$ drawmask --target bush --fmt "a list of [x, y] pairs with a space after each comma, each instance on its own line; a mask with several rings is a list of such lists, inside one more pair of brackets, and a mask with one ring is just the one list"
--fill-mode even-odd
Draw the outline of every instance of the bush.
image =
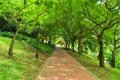
[[12, 38], [14, 34], [15, 33], [9, 32], [1, 32], [0, 30], [0, 35], [6, 37]]
[[54, 45], [44, 43], [40, 43], [39, 47], [37, 48], [39, 48], [41, 52], [45, 52], [52, 53], [55, 47]]

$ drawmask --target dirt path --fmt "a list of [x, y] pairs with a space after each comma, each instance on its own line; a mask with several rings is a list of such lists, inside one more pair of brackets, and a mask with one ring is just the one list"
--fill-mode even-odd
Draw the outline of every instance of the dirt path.
[[60, 48], [56, 48], [53, 54], [52, 58], [48, 63], [46, 67], [42, 72], [37, 78], [36, 80], [98, 80], [97, 78], [88, 71], [80, 64], [76, 61], [64, 50]]

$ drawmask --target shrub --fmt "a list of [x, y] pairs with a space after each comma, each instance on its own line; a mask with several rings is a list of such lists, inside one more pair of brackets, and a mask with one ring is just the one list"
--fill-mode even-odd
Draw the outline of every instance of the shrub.
[[1, 32], [0, 30], [0, 35], [6, 37], [12, 38], [14, 34], [15, 33], [9, 32]]

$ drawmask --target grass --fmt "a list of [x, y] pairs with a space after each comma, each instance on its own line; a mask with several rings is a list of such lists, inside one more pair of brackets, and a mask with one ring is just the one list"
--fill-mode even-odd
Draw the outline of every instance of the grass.
[[[37, 43], [36, 39], [22, 34], [18, 34], [16, 38], [16, 40], [23, 41], [24, 41], [30, 45], [35, 48], [38, 48], [42, 53], [47, 52], [48, 53], [52, 53], [55, 47], [55, 46], [51, 44], [43, 43], [39, 42]], [[0, 36], [11, 38], [15, 35], [14, 34], [13, 32], [1, 32], [0, 30]], [[10, 40], [8, 39], [7, 41], [6, 39], [5, 42], [9, 42], [10, 44]], [[14, 47], [19, 47], [20, 49], [20, 45], [19, 44]], [[3, 40], [4, 42], [4, 39], [2, 39]], [[37, 45], [38, 43], [38, 47]]]
[[41, 53], [39, 50], [39, 59], [35, 59], [35, 57], [36, 49], [29, 45], [24, 42], [17, 41], [16, 40], [14, 49], [13, 53], [13, 57], [11, 58], [9, 58], [7, 53], [8, 51], [11, 39], [10, 38], [0, 37], [0, 80], [31, 80], [35, 75], [39, 67], [43, 65], [50, 55], [51, 54], [45, 53]]
[[120, 80], [120, 70], [111, 68], [109, 65], [105, 64], [105, 68], [99, 67], [98, 60], [96, 60], [96, 59], [85, 54], [81, 56], [77, 56], [79, 55], [77, 53], [73, 53], [73, 52], [69, 50], [68, 52], [81, 64], [91, 72], [99, 78], [101, 79], [99, 80]]

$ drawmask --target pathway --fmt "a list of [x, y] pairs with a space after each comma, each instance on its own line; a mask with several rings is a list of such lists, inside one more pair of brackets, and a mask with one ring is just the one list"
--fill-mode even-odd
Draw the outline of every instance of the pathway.
[[56, 48], [54, 52], [53, 51], [53, 55], [51, 59], [48, 63], [46, 67], [42, 72], [41, 75], [40, 73], [36, 80], [99, 80], [87, 70], [80, 64], [69, 55], [66, 51], [61, 48]]

